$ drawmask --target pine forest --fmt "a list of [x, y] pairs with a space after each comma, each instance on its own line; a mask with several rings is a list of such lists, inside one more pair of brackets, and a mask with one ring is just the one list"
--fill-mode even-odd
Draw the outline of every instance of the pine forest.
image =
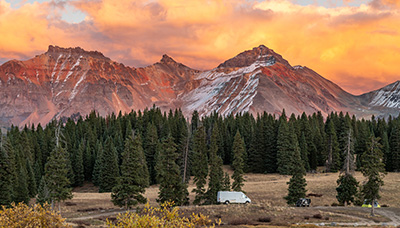
[[[162, 112], [157, 106], [147, 110], [102, 117], [95, 112], [76, 120], [66, 119], [52, 122], [45, 126], [26, 126], [22, 129], [13, 126], [1, 137], [0, 164], [0, 205], [9, 205], [13, 202], [27, 202], [34, 197], [40, 203], [47, 202], [53, 206], [72, 197], [71, 188], [90, 182], [99, 187], [99, 192], [112, 192], [112, 200], [117, 205], [128, 208], [146, 201], [143, 194], [148, 186], [155, 184], [160, 186], [158, 200], [161, 203], [173, 201], [178, 205], [197, 204], [216, 204], [216, 193], [221, 190], [240, 190], [245, 183], [243, 173], [278, 173], [293, 176], [290, 185], [304, 187], [303, 175], [323, 166], [327, 172], [343, 172], [340, 183], [347, 183], [349, 170], [359, 170], [370, 176], [363, 164], [368, 164], [361, 158], [369, 156], [363, 154], [369, 151], [379, 150], [383, 157], [380, 172], [400, 172], [400, 118], [379, 119], [373, 117], [369, 120], [361, 119], [342, 113], [332, 113], [325, 118], [319, 113], [308, 116], [304, 112], [301, 116], [287, 115], [284, 110], [279, 117], [266, 113], [255, 116], [248, 113], [223, 117], [217, 113], [200, 118], [196, 110], [190, 118], [186, 118], [180, 110]], [[187, 185], [190, 178], [194, 179], [196, 199], [189, 203]], [[233, 170], [232, 183], [222, 169], [222, 165], [231, 165]], [[340, 194], [339, 201], [349, 203], [354, 199]], [[288, 203], [295, 203], [297, 195], [287, 197]], [[342, 184], [338, 192], [347, 192], [346, 187]], [[300, 191], [300, 196], [305, 194]]]

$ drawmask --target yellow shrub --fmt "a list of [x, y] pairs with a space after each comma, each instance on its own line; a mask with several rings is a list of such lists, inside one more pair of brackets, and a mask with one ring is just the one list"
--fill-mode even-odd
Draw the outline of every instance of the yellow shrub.
[[22, 203], [16, 205], [13, 203], [10, 208], [5, 208], [4, 205], [0, 211], [0, 227], [15, 228], [28, 228], [47, 227], [62, 228], [71, 226], [66, 224], [64, 219], [58, 214], [51, 211], [48, 205], [40, 206], [42, 205], [36, 205], [32, 208]]
[[[179, 207], [173, 207], [173, 203], [167, 202], [169, 203], [164, 203], [158, 208], [151, 207], [147, 204], [141, 214], [128, 212], [123, 214], [118, 215], [115, 225], [111, 221], [107, 221], [108, 226], [111, 228], [116, 228], [120, 227], [129, 228], [146, 228], [144, 227], [153, 228], [184, 228], [201, 227], [205, 227], [211, 223], [211, 221], [208, 217], [201, 214], [194, 214], [189, 218], [184, 217], [183, 214], [179, 213]], [[222, 221], [217, 221], [218, 226]], [[214, 223], [213, 225], [209, 227], [215, 227]]]

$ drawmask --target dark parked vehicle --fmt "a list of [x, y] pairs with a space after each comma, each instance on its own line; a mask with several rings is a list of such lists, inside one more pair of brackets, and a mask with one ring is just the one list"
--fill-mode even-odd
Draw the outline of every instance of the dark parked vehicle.
[[311, 203], [311, 199], [305, 198], [300, 198], [296, 203], [296, 207], [309, 207]]

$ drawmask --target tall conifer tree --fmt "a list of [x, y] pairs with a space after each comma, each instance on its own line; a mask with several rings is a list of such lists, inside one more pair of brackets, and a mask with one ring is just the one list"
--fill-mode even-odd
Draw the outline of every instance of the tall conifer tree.
[[119, 176], [118, 155], [111, 138], [112, 137], [108, 137], [105, 142], [104, 148], [100, 158], [101, 160], [99, 180], [98, 179], [99, 185], [99, 192], [111, 192], [113, 187], [117, 184], [117, 179]]
[[176, 150], [176, 145], [173, 138], [170, 135], [167, 139], [163, 140], [161, 151], [159, 152], [158, 161], [156, 165], [157, 175], [158, 180], [159, 184], [159, 193], [157, 201], [163, 203], [163, 202], [172, 201], [177, 205], [184, 205], [188, 204], [188, 193], [186, 184], [182, 181], [181, 174], [179, 167], [177, 162], [179, 155]]
[[[127, 135], [125, 142], [124, 151], [122, 154], [121, 177], [118, 178], [118, 184], [113, 188], [111, 196], [114, 204], [119, 206], [123, 206], [127, 209], [131, 208], [139, 203], [146, 203], [146, 199], [143, 195], [145, 192], [145, 188], [149, 186], [149, 175], [145, 157], [143, 150], [140, 134], [137, 134], [134, 140], [132, 135]], [[129, 121], [127, 130], [132, 129]]]
[[339, 170], [340, 166], [340, 154], [339, 145], [337, 140], [336, 131], [332, 120], [328, 121], [327, 122], [327, 134], [326, 132], [327, 138], [327, 151], [326, 168], [327, 172], [335, 172]]
[[[293, 152], [292, 158], [294, 163], [299, 165], [292, 165], [290, 168], [290, 174], [292, 174], [292, 176], [289, 182], [286, 183], [290, 186], [288, 186], [288, 195], [283, 199], [286, 199], [288, 205], [292, 205], [296, 203], [300, 198], [304, 198], [307, 190], [305, 189], [306, 185], [306, 181], [304, 177], [305, 173], [305, 170], [301, 163], [302, 163], [300, 154], [300, 150], [298, 146], [295, 145], [295, 149]], [[297, 141], [295, 141], [295, 144], [297, 144]]]
[[84, 182], [85, 177], [84, 172], [83, 160], [83, 156], [85, 149], [85, 143], [83, 139], [79, 145], [78, 149], [74, 155], [72, 165], [74, 173], [74, 185], [77, 186], [82, 186]]
[[218, 127], [214, 127], [212, 133], [211, 140], [210, 153], [210, 157], [209, 161], [210, 167], [209, 177], [208, 188], [206, 195], [207, 199], [206, 200], [206, 204], [216, 204], [217, 202], [217, 192], [223, 190], [223, 183], [224, 173], [222, 167], [222, 160], [217, 154], [218, 148], [217, 135], [219, 134]]
[[92, 180], [93, 180], [94, 185], [98, 186], [99, 185], [100, 177], [100, 171], [101, 171], [103, 147], [101, 142], [99, 140], [97, 143], [97, 150], [95, 162], [93, 170]]
[[13, 188], [12, 190], [13, 182], [13, 169], [11, 161], [8, 154], [7, 153], [4, 149], [2, 145], [0, 145], [0, 205], [8, 205], [12, 202], [12, 198]]
[[47, 186], [45, 178], [45, 176], [43, 176], [40, 181], [39, 184], [38, 193], [36, 197], [36, 202], [42, 205], [43, 205], [46, 203], [50, 204], [51, 202], [50, 192], [48, 187]]
[[387, 163], [387, 167], [388, 171], [400, 172], [400, 119], [396, 119], [398, 120], [394, 121], [393, 126], [391, 131], [390, 142], [389, 141], [390, 147], [390, 151], [388, 155]]
[[232, 184], [232, 190], [237, 191], [242, 191], [242, 188], [245, 180], [243, 176], [244, 172], [244, 161], [243, 157], [245, 153], [245, 147], [243, 138], [241, 136], [239, 131], [237, 131], [233, 142], [233, 152], [234, 158], [232, 165], [232, 167], [234, 171], [232, 175], [232, 179], [234, 180]]
[[158, 140], [157, 128], [156, 127], [153, 123], [150, 123], [147, 128], [144, 144], [144, 149], [146, 157], [147, 165], [149, 170], [150, 178], [150, 183], [155, 185], [156, 181], [156, 173], [155, 169], [156, 161], [157, 146], [159, 141]]
[[56, 143], [58, 144], [54, 150], [51, 153], [47, 162], [45, 166], [45, 177], [46, 183], [50, 193], [50, 198], [54, 201], [58, 202], [59, 207], [59, 211], [61, 210], [60, 203], [61, 202], [67, 199], [72, 199], [72, 188], [70, 188], [70, 182], [67, 177], [68, 173], [67, 162], [67, 153], [65, 149], [61, 147], [60, 143]]
[[380, 187], [384, 185], [383, 179], [385, 175], [385, 170], [383, 162], [382, 163], [383, 158], [383, 154], [381, 150], [382, 146], [379, 142], [380, 138], [376, 138], [373, 136], [371, 136], [367, 144], [367, 149], [362, 156], [362, 164], [361, 171], [363, 175], [367, 178], [367, 182], [363, 185], [362, 192], [362, 196], [370, 202], [372, 206], [371, 211], [371, 215], [374, 216], [374, 201], [380, 198], [379, 190], [380, 192]]
[[231, 183], [229, 174], [226, 171], [224, 174], [223, 182], [223, 186], [222, 190], [225, 191], [230, 191], [231, 189]]
[[28, 204], [30, 199], [29, 195], [28, 184], [27, 179], [28, 181], [26, 167], [20, 164], [18, 166], [16, 181], [13, 192], [14, 193], [13, 197], [13, 201], [16, 202], [22, 202], [26, 204]]
[[27, 176], [27, 180], [29, 195], [30, 198], [32, 198], [36, 195], [37, 191], [36, 179], [34, 173], [33, 168], [30, 161], [27, 158], [26, 160], [26, 164]]
[[358, 184], [357, 180], [353, 177], [352, 173], [353, 173], [355, 169], [354, 152], [354, 141], [352, 128], [348, 128], [347, 133], [345, 139], [347, 140], [342, 140], [344, 144], [343, 148], [344, 164], [340, 175], [337, 181], [338, 187], [336, 188], [337, 192], [337, 196], [336, 197], [338, 201], [342, 204], [347, 205], [355, 202], [355, 196], [357, 193]]
[[206, 190], [205, 187], [207, 179], [208, 173], [208, 167], [207, 150], [205, 130], [203, 125], [200, 125], [196, 131], [194, 135], [193, 142], [193, 157], [196, 162], [193, 164], [194, 182], [197, 187], [193, 190], [196, 194], [193, 204], [199, 205], [204, 203]]
[[278, 172], [281, 174], [288, 175], [292, 174], [292, 169], [297, 166], [303, 167], [303, 161], [295, 159], [295, 154], [300, 151], [297, 138], [292, 123], [289, 127], [285, 119], [281, 117], [279, 126], [277, 146], [278, 150], [277, 156], [278, 168]]

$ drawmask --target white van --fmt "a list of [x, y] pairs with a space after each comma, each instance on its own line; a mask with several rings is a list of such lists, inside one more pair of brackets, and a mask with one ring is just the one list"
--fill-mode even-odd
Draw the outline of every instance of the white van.
[[243, 192], [225, 191], [219, 191], [217, 195], [217, 202], [219, 203], [223, 203], [227, 204], [232, 203], [251, 203], [251, 199], [246, 196]]

